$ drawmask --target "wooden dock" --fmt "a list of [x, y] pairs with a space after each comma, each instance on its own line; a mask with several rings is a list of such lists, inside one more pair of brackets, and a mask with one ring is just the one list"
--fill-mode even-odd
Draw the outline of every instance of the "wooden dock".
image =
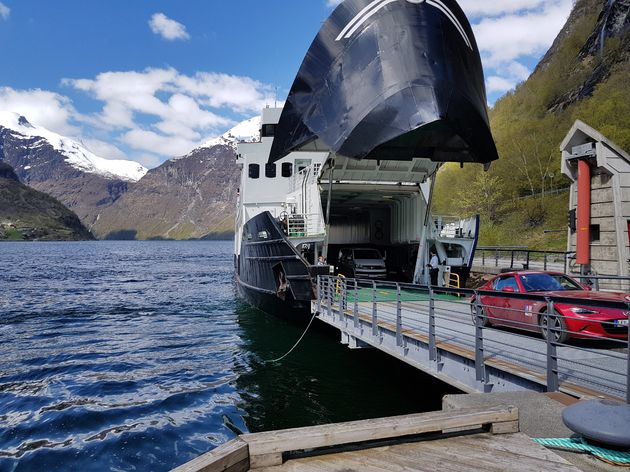
[[345, 472], [422, 471], [529, 471], [552, 470], [562, 472], [575, 472], [579, 470], [556, 454], [534, 443], [526, 435], [519, 433], [519, 413], [516, 407], [493, 407], [491, 408], [450, 410], [421, 414], [242, 435], [230, 442], [177, 468], [172, 472], [245, 472], [250, 470], [264, 472], [310, 472], [333, 471]]

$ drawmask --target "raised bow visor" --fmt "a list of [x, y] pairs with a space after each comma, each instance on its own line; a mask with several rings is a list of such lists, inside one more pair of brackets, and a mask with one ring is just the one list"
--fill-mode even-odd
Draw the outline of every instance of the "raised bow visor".
[[323, 26], [309, 49], [291, 89], [277, 128], [269, 159], [272, 163], [294, 151], [314, 149], [329, 150], [339, 155], [355, 159], [403, 160], [426, 158], [436, 162], [472, 162], [486, 164], [499, 158], [489, 127], [483, 72], [478, 49], [471, 27], [459, 5], [453, 0], [345, 0], [335, 10]]

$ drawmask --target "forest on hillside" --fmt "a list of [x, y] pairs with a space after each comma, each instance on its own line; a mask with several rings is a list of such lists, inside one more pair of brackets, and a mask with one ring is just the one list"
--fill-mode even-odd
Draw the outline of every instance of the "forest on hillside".
[[433, 214], [468, 215], [478, 213], [482, 218], [481, 246], [528, 246], [533, 249], [550, 249], [565, 250], [570, 181], [560, 171], [561, 158], [560, 144], [577, 118], [601, 132], [623, 149], [630, 150], [630, 96], [627, 91], [630, 80], [630, 34], [627, 29], [612, 35], [601, 46], [597, 41], [601, 27], [606, 27], [606, 2], [595, 0], [579, 0], [570, 18], [549, 52], [543, 59], [529, 79], [500, 99], [490, 111], [490, 121], [500, 158], [487, 173], [479, 166], [450, 164], [442, 167], [438, 175], [433, 205]]

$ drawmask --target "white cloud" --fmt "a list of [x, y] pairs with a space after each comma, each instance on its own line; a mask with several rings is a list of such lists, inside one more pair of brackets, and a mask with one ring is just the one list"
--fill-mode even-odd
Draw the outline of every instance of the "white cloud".
[[151, 169], [159, 166], [164, 160], [158, 156], [154, 154], [146, 153], [142, 153], [144, 154], [135, 155], [134, 160], [138, 162], [147, 168]]
[[238, 121], [259, 113], [264, 106], [274, 102], [274, 87], [247, 77], [207, 72], [185, 75], [172, 68], [137, 71], [105, 72], [93, 78], [63, 79], [62, 85], [83, 93], [100, 105], [100, 109], [90, 114], [80, 114], [67, 96], [44, 90], [17, 90], [0, 86], [0, 110], [7, 110], [22, 114], [34, 123], [66, 136], [82, 141], [97, 155], [112, 159], [142, 159], [143, 164], [151, 166], [159, 164], [159, 160], [184, 155], [210, 138], [221, 134]]
[[157, 34], [169, 41], [182, 40], [186, 40], [190, 38], [185, 26], [182, 24], [174, 20], [169, 18], [163, 13], [155, 13], [149, 21], [149, 25], [153, 33]]
[[183, 137], [175, 136], [166, 136], [153, 131], [141, 129], [134, 129], [124, 134], [120, 140], [134, 149], [142, 151], [157, 153], [171, 157], [178, 157], [186, 154], [196, 147], [201, 143], [196, 140], [190, 140]]
[[68, 98], [56, 93], [39, 89], [25, 90], [16, 90], [9, 87], [0, 87], [0, 110], [11, 111], [24, 116], [31, 122], [63, 135], [74, 136], [80, 130], [71, 122], [81, 118], [79, 114], [75, 109]]
[[84, 146], [89, 150], [98, 156], [108, 159], [112, 159], [116, 160], [119, 159], [124, 160], [128, 158], [128, 157], [123, 151], [113, 144], [97, 139], [82, 139], [81, 141]]
[[525, 56], [540, 55], [548, 49], [567, 19], [572, 7], [572, 0], [560, 0], [546, 3], [543, 9], [524, 13], [507, 15], [495, 18], [486, 18], [473, 25], [478, 44], [486, 66], [495, 67], [508, 63]]
[[246, 117], [259, 113], [264, 106], [273, 102], [275, 92], [273, 87], [250, 78], [219, 73], [201, 72], [191, 75], [182, 74], [172, 68], [139, 71], [107, 72], [100, 74], [93, 79], [63, 79], [62, 84], [85, 93], [102, 104], [102, 110], [88, 117], [91, 124], [112, 134], [125, 147], [166, 157], [172, 157], [186, 154], [212, 136], [220, 135], [241, 116]]
[[502, 93], [508, 91], [512, 89], [517, 85], [517, 81], [511, 78], [508, 78], [496, 76], [491, 76], [486, 79], [486, 83], [487, 93], [492, 94], [498, 92]]
[[6, 20], [9, 18], [11, 9], [5, 5], [1, 2], [0, 3], [0, 18]]
[[549, 0], [511, 0], [508, 2], [491, 2], [487, 0], [459, 0], [459, 4], [470, 18], [481, 16], [498, 16], [525, 10], [531, 10], [539, 7], [545, 4]]

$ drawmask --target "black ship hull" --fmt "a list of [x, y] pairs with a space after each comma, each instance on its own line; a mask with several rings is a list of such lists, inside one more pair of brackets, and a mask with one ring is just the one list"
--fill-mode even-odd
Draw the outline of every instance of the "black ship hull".
[[337, 154], [353, 159], [404, 160], [427, 158], [435, 162], [466, 162], [488, 164], [499, 157], [490, 131], [482, 64], [471, 26], [455, 0], [344, 0], [322, 27], [306, 55], [286, 101], [270, 154], [270, 162], [275, 161], [316, 141]]
[[307, 317], [311, 311], [311, 302], [315, 297], [316, 274], [327, 268], [312, 266], [306, 261], [288, 239], [281, 227], [269, 212], [263, 212], [250, 220], [243, 226], [240, 256], [235, 259], [236, 271], [236, 278], [239, 294], [248, 304], [268, 313], [285, 317], [300, 319]]

